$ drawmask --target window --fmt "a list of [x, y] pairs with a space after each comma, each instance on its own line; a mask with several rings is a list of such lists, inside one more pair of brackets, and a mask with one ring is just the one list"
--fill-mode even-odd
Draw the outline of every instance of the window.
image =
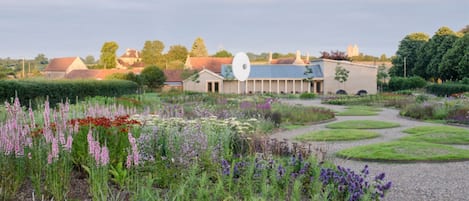
[[219, 86], [220, 86], [219, 82], [215, 81], [209, 81], [208, 80], [207, 85], [206, 91], [209, 92], [213, 92], [218, 93], [219, 91]]

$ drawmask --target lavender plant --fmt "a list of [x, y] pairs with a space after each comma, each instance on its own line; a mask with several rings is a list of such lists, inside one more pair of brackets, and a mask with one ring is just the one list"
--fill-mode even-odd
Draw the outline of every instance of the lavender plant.
[[327, 199], [336, 200], [343, 200], [356, 201], [360, 200], [364, 197], [368, 197], [374, 200], [378, 200], [384, 197], [386, 192], [390, 189], [392, 184], [391, 181], [387, 182], [384, 181], [385, 174], [382, 173], [375, 177], [373, 181], [371, 182], [367, 180], [369, 172], [367, 164], [361, 172], [356, 174], [352, 169], [337, 166], [337, 169], [327, 168], [321, 169], [321, 173], [319, 178], [322, 182], [325, 189], [334, 189], [330, 193], [326, 194]]

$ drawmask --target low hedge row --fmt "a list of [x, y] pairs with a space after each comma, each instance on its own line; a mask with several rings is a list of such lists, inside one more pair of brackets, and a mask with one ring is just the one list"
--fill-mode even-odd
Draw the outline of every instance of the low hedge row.
[[453, 94], [461, 93], [465, 92], [469, 92], [469, 86], [468, 84], [454, 83], [444, 83], [442, 84], [433, 84], [426, 87], [427, 92], [438, 96], [450, 96]]
[[122, 80], [106, 80], [102, 81], [92, 80], [66, 80], [42, 81], [23, 80], [19, 81], [15, 80], [0, 80], [0, 101], [9, 101], [16, 96], [21, 100], [19, 101], [25, 105], [31, 103], [35, 104], [40, 103], [48, 97], [51, 106], [63, 101], [68, 98], [71, 103], [75, 103], [77, 99], [82, 99], [89, 96], [104, 96], [115, 97], [127, 94], [131, 94], [137, 92], [138, 85], [134, 82]]
[[406, 77], [408, 78], [400, 77], [392, 77], [389, 81], [388, 85], [388, 89], [391, 91], [405, 90], [412, 89], [424, 88], [425, 87], [427, 83], [426, 82], [423, 78], [416, 76], [412, 77]]

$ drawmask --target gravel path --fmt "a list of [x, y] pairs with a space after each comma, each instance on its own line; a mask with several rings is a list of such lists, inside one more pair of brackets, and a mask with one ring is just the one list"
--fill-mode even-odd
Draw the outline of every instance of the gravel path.
[[[324, 145], [321, 141], [322, 146], [326, 146], [329, 158], [337, 165], [347, 167], [358, 171], [362, 169], [365, 164], [369, 165], [371, 175], [375, 175], [381, 172], [385, 172], [387, 176], [393, 183], [391, 190], [387, 195], [385, 200], [394, 201], [469, 201], [469, 178], [465, 177], [469, 172], [469, 161], [461, 162], [433, 163], [390, 163], [364, 162], [352, 160], [348, 160], [334, 157], [333, 154], [339, 150], [355, 146], [390, 141], [402, 137], [407, 134], [402, 133], [401, 131], [414, 126], [435, 125], [435, 124], [411, 120], [399, 117], [398, 110], [384, 108], [377, 116], [337, 116], [335, 122], [350, 120], [376, 120], [400, 123], [401, 127], [386, 129], [377, 129], [373, 131], [379, 132], [381, 136], [373, 139], [344, 142], [328, 142]], [[290, 131], [275, 133], [272, 137], [280, 139], [291, 139], [296, 136], [304, 133], [310, 131], [325, 129], [326, 124], [321, 124], [313, 125]], [[281, 101], [286, 103], [308, 105], [325, 107], [337, 111], [343, 110], [345, 106], [327, 105], [321, 104], [319, 100], [290, 100], [282, 99]], [[469, 149], [469, 146], [454, 146], [456, 147]]]

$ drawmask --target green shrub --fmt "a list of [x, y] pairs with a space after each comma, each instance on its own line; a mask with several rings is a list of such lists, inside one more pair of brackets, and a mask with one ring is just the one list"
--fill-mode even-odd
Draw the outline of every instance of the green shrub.
[[424, 88], [426, 86], [426, 82], [423, 78], [416, 76], [412, 77], [405, 78], [401, 77], [392, 77], [389, 82], [388, 86], [391, 91], [403, 90], [410, 89]]
[[434, 105], [430, 104], [425, 104], [415, 103], [417, 104], [412, 104], [408, 105], [402, 110], [401, 110], [400, 114], [403, 116], [411, 117], [412, 118], [424, 120], [433, 118], [433, 115]]
[[426, 95], [418, 95], [416, 98], [416, 102], [418, 103], [422, 103], [429, 100], [429, 97]]
[[469, 85], [465, 84], [457, 83], [452, 83], [446, 82], [448, 83], [438, 84], [433, 84], [426, 87], [427, 92], [438, 96], [450, 96], [453, 94], [468, 92], [469, 92]]
[[127, 94], [135, 93], [138, 87], [136, 83], [130, 81], [120, 80], [108, 80], [104, 81], [90, 80], [57, 80], [51, 81], [43, 80], [39, 81], [35, 80], [24, 80], [20, 81], [14, 80], [0, 80], [0, 101], [6, 101], [11, 99], [16, 96], [20, 99], [20, 102], [26, 105], [30, 102], [36, 102], [36, 100], [44, 100], [48, 97], [50, 105], [54, 105], [57, 103], [64, 102], [67, 98], [72, 103], [76, 102], [77, 98], [81, 100], [89, 96], [102, 96], [115, 97]]
[[317, 97], [317, 95], [313, 93], [303, 93], [300, 95], [300, 99], [313, 99]]

